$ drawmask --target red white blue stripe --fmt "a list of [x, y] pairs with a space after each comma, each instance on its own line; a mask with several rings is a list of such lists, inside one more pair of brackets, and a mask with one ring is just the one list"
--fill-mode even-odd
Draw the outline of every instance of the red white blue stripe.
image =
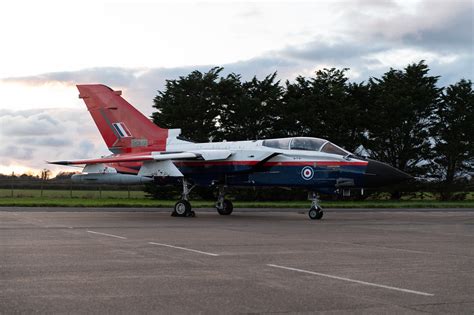
[[121, 138], [123, 138], [132, 137], [131, 133], [123, 122], [119, 122], [117, 123], [113, 123], [113, 126], [116, 131], [120, 137]]

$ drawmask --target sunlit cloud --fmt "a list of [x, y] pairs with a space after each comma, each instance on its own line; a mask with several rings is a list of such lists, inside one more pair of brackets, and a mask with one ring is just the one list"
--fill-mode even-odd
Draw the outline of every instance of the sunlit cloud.
[[0, 103], [0, 109], [23, 110], [39, 108], [77, 108], [80, 103], [77, 96], [77, 92], [71, 82], [67, 82], [34, 80], [26, 81], [0, 80], [0, 93], [2, 100]]
[[0, 141], [2, 145], [0, 149], [0, 166], [2, 170], [10, 170], [3, 173], [18, 172], [20, 168], [37, 172], [45, 167], [56, 172], [66, 168], [46, 164], [46, 160], [54, 160], [69, 159], [77, 157], [95, 157], [108, 154], [106, 147], [86, 109], [50, 108], [19, 110], [0, 110], [0, 124], [2, 128], [0, 135]]

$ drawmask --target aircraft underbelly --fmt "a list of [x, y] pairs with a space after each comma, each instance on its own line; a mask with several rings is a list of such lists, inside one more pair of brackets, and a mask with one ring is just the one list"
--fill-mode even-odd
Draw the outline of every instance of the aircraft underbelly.
[[255, 169], [251, 166], [239, 165], [223, 165], [206, 168], [198, 167], [180, 167], [181, 172], [186, 176], [191, 178], [197, 183], [201, 185], [209, 185], [216, 181], [221, 181], [225, 179], [227, 185], [244, 186], [275, 186], [316, 188], [333, 187], [337, 188], [338, 183], [344, 182], [349, 183], [353, 186], [357, 186], [361, 183], [363, 175], [365, 171], [365, 166], [347, 166], [335, 168], [327, 167], [316, 167], [308, 165], [263, 167], [259, 169]]

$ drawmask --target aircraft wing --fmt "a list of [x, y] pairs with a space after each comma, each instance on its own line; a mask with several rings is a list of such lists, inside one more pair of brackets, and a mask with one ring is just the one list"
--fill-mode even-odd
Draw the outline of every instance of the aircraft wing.
[[84, 165], [101, 164], [112, 163], [135, 162], [160, 161], [171, 160], [193, 159], [202, 160], [225, 160], [233, 153], [228, 150], [196, 150], [198, 151], [180, 152], [154, 152], [139, 154], [126, 154], [106, 157], [93, 159], [72, 160], [58, 161], [48, 161], [49, 164], [64, 165]]

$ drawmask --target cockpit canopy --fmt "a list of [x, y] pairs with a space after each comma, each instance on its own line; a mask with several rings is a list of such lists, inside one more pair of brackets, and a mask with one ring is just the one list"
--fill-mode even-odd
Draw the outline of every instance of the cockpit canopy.
[[281, 149], [288, 150], [296, 150], [315, 151], [345, 156], [351, 153], [324, 139], [307, 137], [295, 137], [291, 138], [274, 139], [264, 140], [262, 143], [263, 146]]

